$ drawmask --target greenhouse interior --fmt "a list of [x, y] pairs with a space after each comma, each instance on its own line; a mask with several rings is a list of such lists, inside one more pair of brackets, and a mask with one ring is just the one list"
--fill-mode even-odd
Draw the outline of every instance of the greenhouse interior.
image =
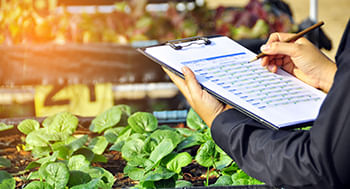
[[[283, 188], [283, 186], [273, 186], [245, 173], [235, 161], [213, 141], [210, 128], [194, 110], [186, 98], [159, 64], [161, 59], [147, 56], [147, 48], [165, 46], [171, 49], [168, 44], [175, 44], [175, 51], [179, 41], [187, 40], [183, 48], [205, 48], [207, 41], [223, 37], [252, 54], [257, 55], [272, 33], [298, 33], [323, 20], [325, 25], [303, 35], [333, 60], [341, 37], [340, 31], [344, 29], [348, 18], [338, 18], [346, 15], [350, 4], [347, 0], [339, 0], [338, 6], [330, 8], [329, 1], [275, 0], [66, 0], [0, 0], [0, 188], [48, 189], [149, 188]], [[223, 103], [228, 100], [210, 89], [206, 89]], [[238, 109], [249, 116], [253, 114], [238, 105]], [[189, 40], [203, 40], [204, 42], [193, 42]], [[291, 129], [311, 129], [309, 127]], [[211, 45], [217, 45], [215, 40]]]

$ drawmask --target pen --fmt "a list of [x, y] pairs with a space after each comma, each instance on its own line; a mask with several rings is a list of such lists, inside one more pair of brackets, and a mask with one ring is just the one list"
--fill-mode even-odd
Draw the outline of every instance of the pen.
[[[318, 22], [319, 23], [313, 25], [298, 33], [283, 41], [281, 42], [291, 42], [296, 40], [304, 35], [309, 32], [317, 28], [318, 28], [324, 24], [324, 23], [325, 22], [322, 21]], [[248, 62], [250, 63], [263, 57], [267, 55], [265, 53], [261, 53], [259, 54], [253, 59]]]

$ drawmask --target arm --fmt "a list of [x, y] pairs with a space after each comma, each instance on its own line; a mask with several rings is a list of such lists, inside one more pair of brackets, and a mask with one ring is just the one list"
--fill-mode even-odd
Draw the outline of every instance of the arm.
[[318, 151], [313, 141], [311, 143], [310, 132], [306, 131], [289, 131], [283, 130], [277, 131], [266, 128], [253, 120], [234, 110], [229, 110], [217, 116], [212, 125], [212, 136], [217, 145], [221, 147], [238, 165], [242, 169], [249, 175], [258, 179], [272, 186], [296, 187], [317, 186], [324, 186], [327, 188], [331, 188], [335, 186], [336, 178], [334, 172], [328, 160], [323, 156], [323, 152]]
[[350, 97], [347, 87], [350, 80], [350, 64], [340, 64], [339, 69], [335, 77], [334, 84], [328, 94], [321, 109], [318, 117], [310, 131], [279, 130], [279, 131], [268, 129], [237, 111], [230, 110], [220, 114], [214, 121], [212, 125], [212, 135], [216, 143], [230, 155], [245, 172], [252, 176], [265, 182], [270, 185], [301, 187], [312, 186], [316, 188], [346, 188], [349, 186], [350, 164], [348, 157], [350, 153], [350, 143], [349, 139], [350, 133], [350, 121], [349, 117], [350, 113]]

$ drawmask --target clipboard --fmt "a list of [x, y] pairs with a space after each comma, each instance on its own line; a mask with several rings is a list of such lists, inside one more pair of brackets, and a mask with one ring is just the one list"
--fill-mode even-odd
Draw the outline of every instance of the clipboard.
[[137, 50], [155, 62], [165, 67], [182, 78], [185, 78], [181, 72], [181, 66], [189, 66], [195, 74], [198, 81], [203, 89], [207, 91], [223, 103], [228, 104], [246, 115], [267, 126], [274, 129], [289, 128], [308, 126], [315, 120], [326, 94], [304, 83], [288, 73], [279, 68], [276, 74], [272, 73], [260, 66], [260, 60], [250, 63], [248, 62], [257, 55], [250, 51], [233, 40], [225, 36], [215, 35], [216, 36], [195, 37], [169, 41], [160, 44], [139, 48]]

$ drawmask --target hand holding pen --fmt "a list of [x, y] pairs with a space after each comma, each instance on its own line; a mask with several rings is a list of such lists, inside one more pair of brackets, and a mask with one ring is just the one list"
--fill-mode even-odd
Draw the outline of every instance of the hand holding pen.
[[336, 65], [316, 47], [309, 41], [305, 38], [301, 37], [304, 33], [301, 35], [292, 34], [288, 33], [273, 33], [269, 38], [266, 44], [261, 47], [262, 53], [263, 53], [262, 58], [261, 65], [265, 67], [272, 72], [277, 72], [278, 68], [279, 67], [293, 75], [304, 82], [316, 88], [319, 88], [326, 92], [329, 90], [333, 82], [333, 78], [335, 74], [336, 69]]
[[[283, 42], [293, 42], [303, 36], [309, 32], [322, 26], [325, 23], [322, 21], [320, 22], [319, 22], [311, 26], [300, 32], [296, 34], [292, 35], [289, 37], [283, 40]], [[258, 59], [263, 57], [267, 55], [266, 54], [262, 52], [263, 53], [258, 54], [255, 58], [249, 61], [250, 62], [254, 62], [252, 61], [258, 60]]]

